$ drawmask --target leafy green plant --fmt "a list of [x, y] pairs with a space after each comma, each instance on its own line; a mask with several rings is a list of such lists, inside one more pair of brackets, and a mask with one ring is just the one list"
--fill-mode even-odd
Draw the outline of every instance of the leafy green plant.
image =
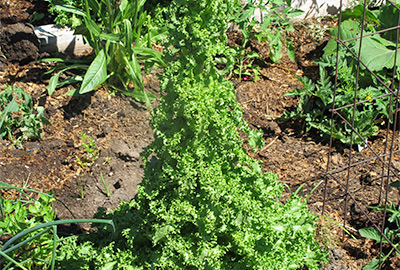
[[[302, 119], [306, 123], [306, 132], [312, 128], [319, 130], [321, 137], [329, 137], [331, 130], [331, 121], [333, 121], [332, 137], [346, 144], [350, 144], [350, 134], [353, 134], [353, 143], [364, 146], [365, 142], [356, 133], [360, 134], [365, 140], [377, 134], [380, 125], [388, 121], [392, 121], [392, 116], [388, 113], [394, 111], [394, 106], [390, 107], [390, 98], [389, 91], [361, 64], [358, 76], [357, 97], [354, 98], [357, 78], [357, 61], [355, 56], [359, 50], [359, 39], [347, 43], [352, 52], [339, 45], [338, 68], [338, 77], [335, 102], [333, 98], [334, 92], [334, 80], [336, 69], [336, 41], [332, 40], [325, 47], [323, 57], [316, 62], [319, 66], [319, 80], [315, 83], [305, 77], [296, 76], [302, 84], [303, 88], [297, 88], [292, 92], [286, 94], [286, 96], [294, 95], [298, 97], [298, 106], [295, 111], [285, 112], [282, 119]], [[364, 37], [360, 57], [367, 66], [373, 72], [389, 87], [391, 83], [391, 78], [395, 55], [395, 43], [377, 34]], [[352, 39], [360, 35], [361, 31], [360, 22], [349, 18], [359, 17], [359, 11], [362, 7], [357, 6], [351, 11], [344, 13], [348, 19], [342, 22], [340, 36], [342, 40]], [[383, 27], [382, 19], [393, 11], [382, 5], [380, 10], [375, 12], [369, 11], [367, 17], [370, 22], [367, 26], [364, 35], [376, 31], [376, 27]], [[343, 118], [336, 115], [330, 120], [333, 104], [337, 108], [353, 104], [355, 100], [358, 104], [355, 109], [354, 126], [356, 132], [352, 132], [351, 125], [353, 114], [353, 106], [349, 106], [339, 111]], [[337, 27], [330, 32], [333, 36], [337, 37], [339, 33]], [[397, 88], [399, 78], [397, 74], [393, 89]], [[397, 65], [400, 64], [400, 57], [397, 57]]]
[[88, 137], [86, 133], [85, 132], [81, 132], [81, 138], [80, 136], [81, 144], [82, 148], [83, 146], [84, 152], [83, 157], [79, 158], [81, 157], [76, 156], [76, 160], [79, 165], [83, 168], [84, 167], [89, 167], [98, 159], [99, 155], [99, 151], [96, 146], [95, 143], [94, 139]]
[[64, 11], [57, 8], [57, 5], [66, 5], [75, 7], [78, 9], [82, 10], [84, 7], [84, 0], [45, 0], [50, 3], [49, 4], [49, 13], [55, 16], [54, 20], [56, 24], [63, 26], [69, 26], [73, 28], [74, 29], [77, 27], [82, 25], [82, 19], [78, 18], [76, 14], [72, 14], [69, 12]]
[[[362, 268], [365, 270], [376, 270], [381, 268], [384, 264], [386, 259], [395, 251], [394, 247], [398, 249], [400, 248], [400, 244], [398, 240], [400, 239], [400, 206], [395, 207], [397, 206], [392, 202], [385, 207], [384, 205], [380, 206], [373, 207], [369, 207], [369, 208], [383, 212], [385, 211], [391, 216], [388, 218], [388, 222], [393, 225], [389, 225], [385, 226], [383, 233], [386, 237], [386, 238], [382, 236], [380, 232], [375, 228], [365, 228], [359, 230], [360, 235], [366, 238], [372, 239], [378, 243], [389, 244], [388, 239], [393, 245], [390, 250], [387, 254], [382, 253], [380, 258], [373, 258], [372, 261]], [[400, 189], [400, 181], [397, 181], [390, 184], [390, 186]], [[396, 253], [399, 258], [400, 258], [400, 254]]]
[[234, 69], [234, 73], [238, 75], [239, 79], [240, 82], [243, 78], [243, 80], [247, 80], [251, 77], [254, 77], [254, 81], [258, 81], [259, 77], [260, 66], [254, 64], [254, 59], [260, 57], [257, 53], [253, 52], [246, 54], [246, 52], [244, 48], [234, 48], [238, 51], [236, 53], [238, 58], [238, 62], [237, 60], [238, 65], [237, 69]]
[[[126, 0], [119, 1], [115, 0], [84, 0], [83, 6], [71, 6], [66, 3], [54, 4], [55, 9], [76, 15], [81, 21], [81, 25], [74, 30], [78, 34], [82, 34], [85, 40], [93, 49], [95, 53], [95, 58], [90, 60], [90, 66], [86, 63], [77, 63], [70, 65], [66, 65], [63, 59], [45, 59], [41, 61], [49, 60], [62, 62], [61, 66], [51, 70], [57, 72], [49, 81], [48, 91], [50, 96], [56, 88], [67, 83], [81, 82], [81, 86], [68, 94], [83, 94], [92, 91], [101, 84], [106, 82], [113, 89], [118, 91], [150, 106], [150, 100], [156, 97], [144, 90], [140, 62], [143, 61], [147, 71], [156, 64], [165, 65], [159, 53], [152, 49], [152, 41], [161, 34], [154, 30], [143, 33], [143, 25], [149, 22], [150, 18], [143, 9], [145, 0], [130, 1]], [[66, 81], [58, 82], [61, 73], [73, 69], [84, 69], [85, 77], [75, 76]], [[134, 90], [130, 86], [130, 82], [133, 82]]]
[[[48, 194], [39, 194], [39, 199], [34, 199], [30, 196], [26, 197], [28, 193], [20, 194], [17, 199], [13, 200], [0, 197], [0, 210], [1, 214], [0, 223], [1, 239], [7, 239], [12, 237], [25, 230], [45, 222], [49, 222], [55, 220], [55, 213], [52, 208], [53, 196]], [[6, 260], [0, 259], [0, 265], [2, 269], [6, 269], [10, 267], [13, 262], [19, 261], [18, 265], [23, 265], [23, 270], [46, 265], [44, 262], [49, 259], [52, 249], [51, 241], [53, 237], [50, 232], [46, 232], [33, 239], [29, 240], [24, 247], [6, 252], [3, 248], [0, 251], [0, 257], [6, 258]], [[3, 190], [13, 188], [9, 185], [0, 181], [0, 189]], [[7, 241], [1, 240], [0, 245], [2, 248]], [[34, 234], [28, 234], [25, 239], [29, 239]], [[8, 258], [14, 258], [10, 260], [3, 254], [7, 254]]]
[[[57, 235], [57, 225], [72, 223], [86, 223], [88, 222], [105, 224], [114, 228], [114, 224], [111, 220], [91, 219], [77, 219], [59, 220], [55, 221], [56, 215], [52, 203], [55, 199], [53, 195], [22, 187], [16, 187], [0, 181], [0, 190], [15, 190], [19, 193], [16, 199], [12, 199], [0, 197], [0, 265], [1, 269], [15, 269], [14, 265], [20, 269], [55, 269], [55, 257], [59, 239]], [[37, 199], [32, 197], [37, 194]]]
[[322, 23], [322, 19], [317, 17], [316, 22], [312, 22], [311, 20], [309, 27], [308, 25], [309, 32], [311, 36], [313, 39], [314, 40], [318, 42], [322, 40], [324, 37], [326, 32], [328, 31], [328, 27]]
[[[283, 44], [282, 39], [285, 41], [287, 54], [292, 61], [294, 61], [295, 52], [293, 44], [291, 40], [285, 36], [285, 32], [294, 30], [290, 18], [301, 15], [303, 11], [291, 7], [291, 0], [264, 0], [258, 1], [252, 0], [247, 2], [242, 11], [236, 14], [234, 21], [238, 24], [240, 29], [243, 34], [243, 46], [245, 47], [250, 38], [254, 38], [258, 40], [258, 42], [267, 41], [270, 49], [270, 58], [273, 62], [277, 62], [281, 59], [282, 55]], [[260, 14], [260, 21], [253, 15]]]
[[44, 114], [44, 107], [40, 106], [34, 106], [33, 101], [31, 96], [25, 92], [22, 88], [14, 86], [5, 86], [5, 89], [0, 91], [0, 138], [8, 137], [13, 143], [18, 144], [27, 139], [41, 139], [42, 128], [44, 124], [50, 124], [50, 123]]
[[[285, 38], [286, 48], [287, 54], [292, 61], [294, 61], [294, 47], [291, 40], [285, 37], [286, 31], [291, 31], [294, 29], [289, 19], [291, 17], [298, 16], [304, 12], [291, 8], [291, 1], [274, 0], [262, 1], [247, 1], [247, 4], [243, 6], [238, 2], [231, 8], [235, 10], [231, 22], [237, 24], [243, 35], [241, 46], [235, 46], [230, 50], [231, 56], [235, 59], [233, 64], [232, 59], [221, 57], [216, 58], [218, 64], [223, 64], [227, 65], [228, 70], [233, 69], [233, 72], [238, 75], [239, 81], [244, 80], [249, 80], [252, 76], [256, 82], [259, 78], [260, 67], [254, 63], [254, 59], [261, 57], [255, 52], [247, 53], [246, 48], [251, 38], [255, 39], [259, 42], [267, 41], [270, 49], [270, 58], [272, 62], [277, 62], [281, 59], [282, 55], [283, 44], [282, 40]], [[259, 19], [255, 16], [259, 14]]]
[[232, 83], [219, 73], [215, 60], [218, 55], [228, 55], [230, 50], [225, 32], [235, 0], [177, 0], [172, 2], [165, 15], [168, 20], [169, 38], [165, 44], [165, 59], [170, 60], [162, 75], [161, 86], [165, 93], [158, 106], [152, 113], [151, 125], [154, 131], [154, 140], [142, 154], [145, 165], [145, 176], [138, 189], [135, 201], [122, 203], [118, 209], [108, 214], [101, 212], [96, 216], [116, 220], [117, 234], [110, 234], [108, 229], [98, 226], [91, 236], [84, 238], [67, 240], [59, 252], [59, 269], [97, 269], [101, 267], [120, 269], [297, 269], [304, 267], [319, 269], [321, 261], [326, 261], [326, 254], [319, 247], [314, 238], [316, 217], [309, 212], [305, 201], [295, 193], [285, 202], [281, 201], [283, 185], [278, 183], [276, 174], [263, 172], [259, 162], [251, 158], [242, 147], [244, 140], [239, 136], [238, 129], [247, 133], [249, 144], [255, 148], [262, 146], [262, 133], [257, 130], [251, 130], [244, 121], [240, 106], [236, 101], [236, 94]]

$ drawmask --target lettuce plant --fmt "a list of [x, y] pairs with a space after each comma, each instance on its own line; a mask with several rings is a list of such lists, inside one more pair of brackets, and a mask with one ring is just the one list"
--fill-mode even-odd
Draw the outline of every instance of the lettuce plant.
[[169, 63], [162, 75], [161, 86], [165, 93], [158, 106], [152, 113], [151, 125], [154, 131], [154, 140], [145, 150], [142, 155], [145, 165], [145, 176], [137, 192], [136, 201], [121, 204], [118, 209], [109, 214], [100, 212], [97, 217], [107, 217], [115, 221], [117, 233], [113, 235], [107, 228], [99, 227], [91, 234], [83, 238], [67, 239], [59, 252], [59, 269], [261, 269], [298, 269], [303, 266], [313, 269], [319, 269], [326, 256], [314, 240], [316, 217], [308, 211], [305, 201], [294, 194], [283, 203], [281, 198], [283, 186], [278, 183], [276, 174], [263, 173], [259, 162], [249, 157], [242, 147], [244, 142], [237, 130], [242, 130], [247, 134], [249, 143], [255, 148], [262, 145], [262, 134], [249, 128], [243, 119], [241, 109], [235, 98], [235, 92], [232, 82], [226, 80], [216, 68], [215, 57], [220, 54], [229, 54], [225, 32], [234, 0], [176, 0], [171, 3], [166, 14], [170, 38], [165, 46], [165, 58]]

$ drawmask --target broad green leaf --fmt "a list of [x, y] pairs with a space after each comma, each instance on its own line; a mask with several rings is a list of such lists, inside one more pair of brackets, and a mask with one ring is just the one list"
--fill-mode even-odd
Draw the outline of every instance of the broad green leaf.
[[4, 109], [2, 113], [3, 115], [4, 113], [2, 120], [1, 118], [0, 127], [1, 128], [7, 115], [10, 113], [14, 112], [18, 112], [19, 108], [19, 104], [16, 102], [15, 101], [15, 95], [13, 99], [9, 104], [8, 102], [7, 106]]
[[324, 53], [323, 57], [327, 57], [334, 54], [335, 52], [336, 54], [337, 46], [337, 42], [333, 39], [331, 40], [330, 40], [324, 48], [324, 50], [323, 48]]
[[174, 227], [170, 225], [166, 225], [158, 229], [157, 230], [153, 238], [154, 245], [155, 245], [162, 239], [172, 231], [174, 230]]
[[[359, 35], [361, 31], [360, 24], [359, 22], [351, 20], [347, 20], [341, 23], [340, 35], [340, 39], [342, 40], [345, 40], [353, 38]], [[331, 31], [331, 33], [334, 37], [338, 37], [338, 26]]]
[[59, 77], [61, 73], [61, 71], [57, 73], [51, 77], [49, 81], [49, 85], [47, 87], [48, 95], [51, 96], [54, 92], [58, 84]]
[[[86, 65], [77, 64], [69, 66], [68, 66], [64, 68], [60, 71], [51, 77], [49, 81], [49, 85], [47, 87], [49, 97], [50, 96], [53, 94], [56, 88], [68, 84], [68, 79], [60, 83], [58, 83], [60, 74], [65, 71], [73, 69], [86, 69], [89, 67]], [[71, 80], [70, 79], [70, 83], [74, 83], [77, 81]], [[72, 76], [75, 78], [78, 76]]]
[[93, 90], [107, 80], [107, 72], [106, 59], [105, 55], [104, 50], [101, 50], [92, 63], [89, 67], [84, 77], [82, 84], [80, 88], [79, 93], [82, 94], [89, 92]]
[[[360, 229], [359, 231], [360, 235], [366, 238], [368, 238], [374, 240], [379, 243], [380, 243], [381, 238], [381, 234], [375, 229], [371, 228], [366, 228], [364, 229]], [[382, 238], [382, 242], [384, 243], [388, 243], [387, 242], [385, 238]]]
[[[369, 36], [363, 39], [361, 52], [360, 57], [367, 67], [373, 71], [379, 71], [385, 68], [391, 69], [394, 65], [394, 61], [396, 52], [393, 50], [386, 48], [382, 43], [377, 41], [373, 38]], [[397, 58], [397, 65], [400, 65], [400, 56], [398, 53]], [[356, 52], [357, 52], [359, 46], [355, 46]]]
[[114, 269], [114, 265], [115, 266], [117, 262], [115, 261], [107, 263], [106, 264], [99, 268], [99, 270], [110, 270]]
[[[361, 20], [363, 17], [364, 10], [364, 6], [363, 4], [359, 4], [351, 9], [349, 9], [343, 12], [341, 17], [342, 21], [345, 21], [351, 19], [357, 19]], [[366, 9], [365, 12], [365, 16], [366, 20], [379, 24], [379, 21], [376, 15], [368, 9]]]
[[378, 270], [379, 268], [379, 259], [377, 258], [373, 258], [371, 262], [364, 266], [362, 270]]
[[394, 187], [398, 189], [400, 189], [400, 181], [396, 181], [392, 183], [390, 183], [390, 186]]
[[293, 44], [293, 41], [291, 39], [287, 38], [285, 40], [286, 42], [287, 54], [290, 60], [294, 62], [295, 62], [295, 48]]

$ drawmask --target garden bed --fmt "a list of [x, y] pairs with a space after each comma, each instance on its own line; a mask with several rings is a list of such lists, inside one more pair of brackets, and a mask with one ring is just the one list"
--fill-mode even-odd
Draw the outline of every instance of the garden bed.
[[[91, 218], [100, 206], [108, 211], [114, 209], [122, 201], [128, 201], [134, 198], [137, 186], [143, 177], [143, 167], [140, 157], [141, 150], [152, 140], [153, 134], [149, 125], [150, 111], [144, 105], [124, 96], [111, 94], [104, 87], [80, 97], [69, 97], [64, 94], [72, 88], [66, 87], [59, 89], [49, 98], [46, 88], [50, 77], [42, 74], [52, 68], [50, 64], [30, 62], [24, 65], [17, 63], [5, 63], [0, 69], [0, 84], [17, 85], [33, 96], [34, 103], [44, 106], [46, 115], [52, 125], [44, 126], [42, 140], [22, 143], [21, 147], [16, 148], [8, 141], [0, 140], [0, 180], [12, 184], [46, 192], [52, 190], [63, 204], [55, 203], [58, 219]], [[297, 105], [296, 98], [283, 96], [301, 85], [294, 75], [307, 76], [314, 79], [318, 78], [318, 67], [312, 62], [322, 56], [322, 49], [329, 39], [327, 35], [315, 36], [310, 28], [319, 23], [315, 20], [295, 23], [295, 31], [289, 34], [296, 48], [296, 62], [292, 62], [286, 55], [277, 65], [268, 61], [269, 47], [263, 43], [251, 42], [248, 49], [257, 52], [265, 60], [257, 62], [260, 67], [260, 79], [256, 81], [251, 76], [241, 82], [234, 75], [230, 78], [235, 84], [237, 99], [244, 111], [245, 118], [251, 128], [262, 129], [266, 145], [255, 153], [248, 151], [251, 156], [263, 162], [263, 171], [277, 173], [280, 182], [287, 184], [292, 193], [302, 184], [305, 197], [323, 180], [328, 157], [329, 145], [315, 132], [305, 133], [303, 123], [278, 120], [285, 110], [293, 110]], [[346, 238], [342, 243], [342, 231], [337, 225], [321, 218], [322, 232], [319, 239], [332, 250], [329, 264], [324, 269], [360, 269], [378, 254], [378, 248], [371, 240]], [[353, 171], [349, 189], [357, 194], [365, 206], [375, 203], [377, 196], [374, 179], [381, 169], [372, 163], [357, 171]], [[19, 22], [27, 22], [33, 12], [44, 12], [44, 1], [9, 1], [15, 3], [8, 9], [2, 9], [2, 26]], [[332, 181], [329, 186], [329, 197], [325, 215], [339, 224], [343, 222], [341, 212], [344, 202], [344, 192], [337, 183]], [[82, 143], [82, 132], [94, 140], [95, 148], [99, 150], [99, 158], [88, 168], [79, 165], [76, 159], [86, 155]], [[333, 147], [332, 166], [343, 166], [347, 161], [350, 150], [344, 145], [337, 143]], [[352, 205], [348, 228], [357, 230], [368, 226], [368, 220]], [[322, 185], [313, 192], [308, 201], [309, 207], [314, 213], [320, 213], [323, 199]], [[157, 70], [144, 77], [144, 84], [147, 91], [159, 96]], [[382, 149], [387, 131], [382, 131], [370, 141], [373, 148]], [[231, 45], [240, 44], [241, 35], [234, 32], [228, 34]], [[326, 18], [320, 24], [332, 27], [335, 23], [335, 19]], [[367, 150], [357, 154], [363, 159], [373, 157]], [[397, 269], [398, 263], [393, 257], [392, 265], [384, 269]], [[109, 197], [101, 178], [101, 173], [108, 183]], [[0, 0], [2, 7], [8, 6], [7, 1]], [[389, 199], [397, 198], [394, 192]], [[157, 106], [157, 102], [153, 102], [152, 107]]]

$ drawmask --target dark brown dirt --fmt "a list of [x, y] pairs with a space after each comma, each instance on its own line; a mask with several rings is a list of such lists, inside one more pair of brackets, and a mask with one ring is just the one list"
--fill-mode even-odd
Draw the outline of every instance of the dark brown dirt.
[[4, 63], [4, 61], [16, 63], [25, 64], [38, 60], [39, 56], [39, 48], [40, 44], [38, 39], [35, 34], [33, 26], [29, 24], [20, 23], [16, 23], [3, 27], [1, 32], [0, 39], [0, 43], [1, 53], [5, 56], [1, 58]]
[[[16, 185], [44, 191], [53, 191], [69, 210], [59, 203], [55, 205], [59, 219], [70, 218], [90, 218], [101, 207], [110, 210], [116, 207], [120, 201], [134, 198], [136, 188], [143, 176], [142, 163], [139, 156], [141, 151], [152, 139], [152, 132], [149, 126], [150, 111], [140, 104], [127, 97], [117, 95], [112, 96], [108, 90], [101, 87], [96, 91], [77, 98], [65, 96], [70, 87], [59, 89], [50, 98], [47, 94], [46, 87], [49, 78], [40, 76], [52, 66], [32, 63], [25, 65], [9, 63], [0, 74], [0, 83], [20, 86], [33, 96], [35, 103], [44, 106], [51, 125], [44, 128], [43, 138], [39, 141], [25, 142], [22, 149], [17, 149], [6, 140], [0, 141], [0, 180]], [[293, 40], [297, 50], [296, 63], [291, 62], [286, 56], [277, 65], [268, 61], [268, 45], [251, 42], [250, 49], [259, 53], [263, 59], [256, 63], [261, 67], [261, 79], [255, 83], [251, 77], [246, 81], [240, 81], [231, 73], [237, 92], [237, 99], [243, 108], [245, 117], [251, 127], [262, 129], [264, 133], [265, 146], [255, 153], [248, 153], [263, 162], [264, 170], [275, 172], [287, 187], [287, 195], [303, 186], [302, 195], [307, 196], [310, 209], [316, 213], [321, 214], [324, 196], [325, 178], [329, 153], [329, 143], [322, 141], [317, 131], [305, 133], [303, 122], [283, 122], [278, 119], [285, 110], [291, 110], [297, 106], [296, 98], [283, 96], [301, 85], [293, 74], [308, 76], [315, 80], [318, 75], [317, 66], [312, 62], [320, 57], [324, 45], [329, 37], [325, 35], [316, 41], [308, 27], [312, 22], [295, 23], [296, 31], [288, 34]], [[323, 269], [360, 269], [374, 257], [378, 255], [379, 246], [358, 236], [357, 230], [371, 225], [371, 220], [367, 219], [355, 202], [348, 197], [346, 229], [354, 235], [355, 240], [347, 235], [342, 239], [342, 229], [336, 224], [343, 224], [344, 219], [343, 210], [346, 204], [345, 187], [348, 178], [348, 187], [356, 202], [361, 205], [364, 211], [370, 212], [373, 221], [379, 220], [379, 213], [372, 212], [366, 207], [384, 201], [381, 192], [381, 180], [382, 166], [375, 160], [352, 168], [347, 177], [347, 171], [335, 173], [327, 182], [326, 202], [324, 215], [328, 218], [320, 218], [320, 241], [331, 250], [330, 264]], [[331, 150], [329, 170], [348, 165], [350, 154], [353, 163], [374, 157], [369, 148], [359, 152], [335, 142]], [[77, 159], [85, 156], [80, 139], [82, 131], [94, 140], [100, 156], [89, 169], [78, 166]], [[18, 5], [2, 12], [1, 18], [9, 24], [18, 22], [16, 14], [31, 14], [31, 9], [43, 1], [14, 1]], [[370, 143], [371, 148], [382, 154], [392, 134], [382, 130]], [[154, 73], [145, 77], [146, 90], [158, 94], [158, 78]], [[384, 269], [398, 269], [399, 265], [397, 258], [393, 257]], [[230, 44], [240, 43], [240, 34], [230, 33]], [[388, 195], [388, 201], [398, 202], [398, 192], [392, 190]], [[109, 197], [101, 180], [101, 173], [108, 184], [110, 192]], [[398, 154], [393, 156], [394, 167], [399, 168]], [[331, 19], [325, 19], [322, 24], [332, 26], [335, 22]], [[394, 144], [396, 151], [400, 145], [397, 138]], [[0, 7], [4, 6], [5, 0], [0, 0]], [[317, 188], [310, 196], [310, 192], [319, 184]]]

